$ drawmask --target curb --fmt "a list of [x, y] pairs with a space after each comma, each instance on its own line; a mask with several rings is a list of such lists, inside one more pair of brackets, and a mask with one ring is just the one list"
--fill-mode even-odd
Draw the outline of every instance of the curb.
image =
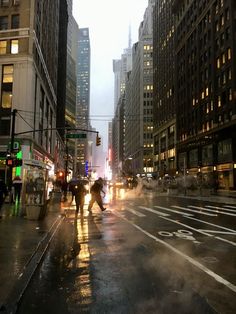
[[49, 247], [52, 240], [65, 218], [65, 216], [60, 215], [55, 221], [47, 233], [42, 239], [37, 246], [35, 250], [27, 262], [17, 280], [12, 290], [0, 306], [0, 313], [9, 314], [13, 314], [17, 313], [18, 307], [25, 292], [29, 285], [34, 274], [41, 262]]

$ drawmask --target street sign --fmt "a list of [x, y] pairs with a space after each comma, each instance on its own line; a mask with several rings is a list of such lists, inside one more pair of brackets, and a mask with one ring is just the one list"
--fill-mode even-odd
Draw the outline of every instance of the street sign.
[[87, 134], [86, 133], [74, 134], [73, 134], [69, 133], [71, 134], [66, 134], [66, 138], [74, 138], [74, 139], [78, 138], [83, 139], [87, 138]]

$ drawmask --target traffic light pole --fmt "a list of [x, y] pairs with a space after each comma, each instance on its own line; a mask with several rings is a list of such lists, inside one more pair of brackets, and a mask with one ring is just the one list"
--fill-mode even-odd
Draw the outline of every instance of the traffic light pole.
[[[14, 149], [15, 131], [15, 122], [17, 110], [15, 109], [14, 108], [11, 114], [12, 115], [11, 128], [11, 132], [10, 149], [10, 158], [13, 158]], [[12, 200], [12, 181], [13, 183], [12, 177], [13, 171], [13, 167], [9, 167], [9, 179], [8, 186], [10, 197], [10, 203]]]

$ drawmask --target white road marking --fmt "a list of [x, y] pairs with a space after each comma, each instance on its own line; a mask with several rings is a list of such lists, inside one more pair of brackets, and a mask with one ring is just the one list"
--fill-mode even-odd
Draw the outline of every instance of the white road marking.
[[159, 215], [167, 217], [167, 216], [171, 216], [168, 214], [164, 213], [154, 210], [154, 209], [142, 206], [137, 206], [140, 208], [151, 212]]
[[207, 222], [203, 220], [192, 217], [186, 217], [189, 219], [204, 223], [205, 224], [207, 224], [218, 228], [221, 229], [225, 230], [230, 231], [233, 233], [235, 233], [236, 231], [236, 230], [228, 228], [222, 226]]
[[194, 215], [185, 213], [179, 211], [173, 210], [165, 207], [157, 206], [153, 206], [156, 208], [162, 209], [168, 211], [179, 214], [186, 216], [191, 216], [191, 217]]
[[210, 237], [214, 237], [213, 235], [206, 233], [206, 232], [199, 229], [197, 229], [188, 225], [172, 219], [170, 218], [163, 217], [163, 219], [170, 221], [174, 223], [185, 227], [189, 229], [199, 233]]
[[219, 213], [220, 214], [232, 216], [236, 216], [236, 214], [224, 212], [222, 211], [210, 209], [208, 209], [204, 207], [200, 207], [192, 205], [189, 205], [190, 208], [193, 208], [206, 211]]
[[228, 208], [236, 209], [236, 206], [228, 205], [224, 205], [224, 207], [230, 207]]
[[146, 215], [139, 212], [133, 209], [130, 208], [126, 208], [124, 209], [138, 216], [139, 217], [145, 217]]
[[112, 212], [119, 217], [120, 217], [130, 224], [135, 228], [143, 233], [150, 238], [170, 249], [172, 251], [180, 256], [199, 269], [207, 274], [215, 280], [221, 284], [222, 284], [231, 290], [236, 293], [236, 286], [227, 280], [220, 276], [203, 265], [191, 257], [184, 253], [180, 251], [171, 245], [153, 235], [140, 227], [134, 223], [128, 220], [128, 219], [121, 216], [116, 212]]
[[202, 212], [200, 212], [196, 210], [191, 209], [184, 207], [178, 206], [172, 205], [174, 206], [170, 206], [172, 207], [180, 209], [187, 211], [188, 211], [204, 215], [209, 216], [216, 216], [218, 215]]
[[197, 229], [200, 230], [211, 233], [216, 233], [214, 234], [218, 233], [232, 235], [236, 235], [236, 232], [234, 233], [226, 231], [221, 231], [211, 230], [201, 229]]
[[236, 211], [234, 210], [222, 207], [207, 205], [204, 207], [210, 208], [222, 210], [229, 212], [231, 212], [236, 213]]

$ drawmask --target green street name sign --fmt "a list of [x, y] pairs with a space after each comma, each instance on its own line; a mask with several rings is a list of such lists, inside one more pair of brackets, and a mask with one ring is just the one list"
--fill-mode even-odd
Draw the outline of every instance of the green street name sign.
[[85, 133], [82, 133], [78, 134], [66, 134], [66, 138], [78, 139], [77, 138], [83, 139], [87, 138], [87, 134]]

